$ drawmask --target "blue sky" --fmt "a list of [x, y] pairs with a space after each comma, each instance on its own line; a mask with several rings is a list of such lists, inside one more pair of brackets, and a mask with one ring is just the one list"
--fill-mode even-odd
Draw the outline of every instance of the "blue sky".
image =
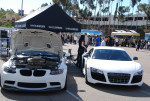
[[[41, 6], [41, 4], [46, 3], [50, 4], [50, 1], [52, 4], [52, 0], [23, 0], [24, 4], [23, 3], [23, 8], [25, 12], [25, 14], [29, 14], [31, 10], [35, 9], [35, 10]], [[15, 12], [18, 12], [18, 9], [21, 9], [21, 4], [22, 0], [0, 0], [0, 8], [4, 8], [5, 10], [8, 9], [12, 8]], [[125, 6], [128, 6], [130, 4], [130, 0], [124, 0], [123, 4], [121, 5]], [[111, 12], [114, 12], [116, 5], [116, 1], [118, 0], [115, 0], [114, 4], [113, 2], [113, 11]], [[150, 0], [141, 0], [141, 3], [147, 3], [148, 4]]]

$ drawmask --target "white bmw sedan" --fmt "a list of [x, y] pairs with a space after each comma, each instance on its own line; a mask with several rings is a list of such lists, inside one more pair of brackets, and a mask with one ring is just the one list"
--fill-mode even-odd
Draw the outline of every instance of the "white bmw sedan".
[[47, 31], [34, 29], [23, 29], [25, 30], [20, 30], [15, 32], [11, 34], [11, 58], [6, 62], [2, 65], [1, 72], [1, 85], [2, 89], [8, 90], [23, 91], [50, 91], [66, 89], [67, 83], [67, 69], [66, 60], [63, 53], [62, 44], [60, 36], [55, 33]]
[[142, 86], [143, 82], [143, 70], [142, 65], [134, 61], [133, 60], [139, 60], [138, 59], [137, 57], [132, 58], [134, 59], [132, 60], [126, 51], [120, 48], [110, 47], [94, 47], [87, 53], [83, 54], [83, 63], [84, 69], [83, 67], [83, 72], [85, 75], [86, 84], [87, 83], [91, 83], [95, 84], [98, 83], [116, 85], [125, 85], [130, 86], [134, 85], [137, 86]]

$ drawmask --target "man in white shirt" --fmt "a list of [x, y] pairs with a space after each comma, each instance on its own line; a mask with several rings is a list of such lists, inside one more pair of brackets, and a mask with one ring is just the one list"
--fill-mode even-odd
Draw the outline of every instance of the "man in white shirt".
[[116, 45], [117, 48], [118, 46], [119, 39], [117, 38], [115, 39]]
[[88, 47], [89, 38], [88, 37], [86, 32], [85, 34], [85, 46]]
[[106, 41], [109, 39], [107, 38], [109, 37], [105, 36], [103, 41], [101, 42], [101, 46], [106, 46]]
[[77, 42], [77, 38], [78, 37], [74, 36], [74, 41], [75, 45]]

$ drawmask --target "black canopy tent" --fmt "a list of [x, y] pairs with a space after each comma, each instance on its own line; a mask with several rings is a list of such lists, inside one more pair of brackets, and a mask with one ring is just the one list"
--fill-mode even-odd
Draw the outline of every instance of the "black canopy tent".
[[56, 4], [53, 5], [44, 7], [38, 9], [32, 13], [25, 17], [15, 22], [15, 28], [26, 29], [26, 28], [29, 29], [40, 29], [56, 32], [81, 32], [81, 25], [74, 20], [70, 17]]

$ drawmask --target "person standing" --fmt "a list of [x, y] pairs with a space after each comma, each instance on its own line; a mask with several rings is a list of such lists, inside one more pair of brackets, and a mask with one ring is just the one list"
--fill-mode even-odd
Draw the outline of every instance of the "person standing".
[[72, 44], [72, 36], [71, 34], [69, 40], [70, 38], [70, 44]]
[[118, 46], [119, 38], [118, 40], [117, 36], [115, 40], [116, 46], [117, 48]]
[[110, 36], [107, 37], [106, 46], [112, 46], [112, 40]]
[[93, 43], [92, 42], [92, 37], [91, 35], [89, 40], [90, 42], [89, 43], [91, 47]]
[[137, 42], [137, 46], [136, 51], [140, 51], [139, 50], [141, 44], [141, 40], [138, 40]]
[[65, 35], [61, 34], [62, 45], [64, 45], [64, 36]]
[[78, 43], [77, 42], [77, 38], [78, 37], [74, 36], [74, 44]]
[[106, 44], [108, 37], [106, 35], [101, 43], [101, 46], [106, 46]]
[[70, 38], [68, 34], [67, 39], [67, 44], [70, 40], [68, 39]]
[[85, 35], [85, 43], [86, 49], [88, 46], [89, 39], [86, 32]]
[[76, 65], [80, 68], [83, 69], [81, 68], [82, 66], [82, 56], [86, 49], [86, 46], [84, 45], [85, 43], [85, 36], [83, 35], [82, 34], [79, 40], [79, 45], [78, 52], [77, 61]]
[[101, 40], [99, 36], [97, 34], [97, 37], [95, 41], [95, 46], [100, 46], [101, 44]]

